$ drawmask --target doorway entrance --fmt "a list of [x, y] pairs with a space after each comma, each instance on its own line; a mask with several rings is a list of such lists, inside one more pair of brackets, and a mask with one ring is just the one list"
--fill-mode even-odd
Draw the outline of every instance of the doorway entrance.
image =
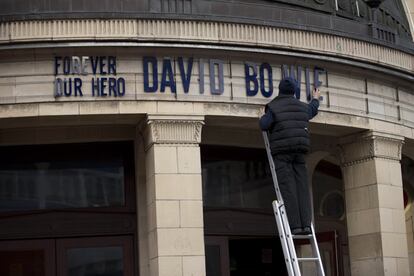
[[206, 250], [207, 276], [246, 276], [250, 275], [265, 276], [278, 275], [283, 276], [287, 274], [279, 239], [276, 237], [227, 237], [225, 236], [219, 237], [205, 236]]
[[7, 276], [85, 276], [93, 275], [98, 276], [133, 276], [133, 260], [132, 237], [126, 236], [118, 236], [116, 237], [82, 238], [56, 239], [30, 240], [6, 241], [0, 242], [0, 275]]
[[258, 149], [212, 146], [201, 146], [202, 159], [203, 193], [205, 235], [206, 260], [207, 276], [237, 276], [252, 275], [263, 276], [278, 275], [282, 276], [287, 275], [286, 268], [279, 239], [277, 233], [271, 202], [275, 199], [275, 195], [265, 151]]
[[[203, 192], [207, 276], [237, 276], [252, 275], [263, 276], [278, 275], [282, 276], [287, 274], [282, 248], [277, 233], [277, 229], [271, 203], [275, 198], [273, 184], [265, 151], [261, 149], [215, 146], [201, 146], [202, 162]], [[338, 234], [330, 229], [323, 231], [318, 230], [317, 237], [326, 275], [332, 276], [343, 275], [338, 272]], [[297, 252], [299, 257], [308, 257], [312, 256], [309, 242], [297, 243]], [[307, 272], [303, 275], [316, 275], [316, 263], [304, 263], [301, 270]]]
[[137, 275], [136, 270], [134, 253], [138, 244], [136, 236], [136, 212], [134, 176], [133, 147], [132, 142], [107, 142], [97, 143], [0, 147], [0, 216], [0, 276], [128, 276]]

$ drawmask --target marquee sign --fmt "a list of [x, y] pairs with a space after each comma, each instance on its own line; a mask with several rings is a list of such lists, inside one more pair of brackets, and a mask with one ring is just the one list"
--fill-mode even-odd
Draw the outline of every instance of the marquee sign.
[[[147, 94], [154, 94], [177, 93], [178, 85], [185, 95], [190, 93], [190, 83], [197, 83], [191, 87], [191, 92], [201, 95], [211, 94], [217, 97], [225, 93], [226, 79], [224, 71], [225, 61], [220, 59], [201, 59], [178, 57], [174, 58], [146, 56], [142, 59], [142, 72], [143, 78], [141, 90]], [[54, 87], [54, 98], [65, 97], [82, 97], [87, 94], [93, 97], [123, 97], [128, 91], [128, 86], [124, 77], [117, 74], [118, 59], [114, 56], [55, 56], [54, 61], [54, 72], [55, 76]], [[278, 82], [274, 75], [275, 67], [267, 62], [256, 63], [252, 62], [244, 62], [242, 66], [244, 85], [243, 90], [246, 97], [255, 97], [259, 95], [265, 98], [271, 98], [275, 96], [274, 92]], [[281, 77], [289, 76], [304, 84], [308, 101], [310, 100], [312, 87], [318, 87], [322, 85], [320, 75], [325, 73], [324, 69], [317, 67], [280, 65]], [[295, 95], [299, 99], [301, 95], [300, 91]], [[83, 79], [88, 78], [87, 85]]]

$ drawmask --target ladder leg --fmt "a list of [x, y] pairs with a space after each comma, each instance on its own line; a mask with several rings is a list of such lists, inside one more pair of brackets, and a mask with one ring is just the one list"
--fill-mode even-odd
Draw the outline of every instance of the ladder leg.
[[279, 203], [275, 200], [272, 205], [273, 205], [273, 208], [276, 221], [279, 233], [278, 232], [279, 236], [284, 255], [285, 262], [288, 273], [289, 276], [297, 276], [294, 271], [291, 260], [291, 255], [285, 232], [286, 232], [284, 228], [285, 228], [280, 210], [279, 209]]
[[316, 263], [318, 276], [325, 276], [323, 265], [319, 249], [317, 242], [316, 236], [313, 223], [311, 223], [312, 237], [310, 241], [311, 243], [313, 255], [314, 256], [319, 260]]
[[287, 218], [285, 209], [284, 205], [282, 205], [277, 201], [273, 201], [273, 207], [278, 226], [280, 239], [281, 239], [282, 247], [284, 252], [285, 260], [289, 274], [290, 275], [300, 276], [301, 274], [299, 266], [298, 259], [296, 254], [296, 250], [290, 228]]
[[280, 204], [283, 205], [283, 199], [280, 191], [277, 177], [275, 167], [274, 161], [271, 153], [269, 141], [268, 137], [267, 132], [263, 131], [263, 137], [267, 154], [271, 173], [275, 191], [276, 193], [276, 197]]

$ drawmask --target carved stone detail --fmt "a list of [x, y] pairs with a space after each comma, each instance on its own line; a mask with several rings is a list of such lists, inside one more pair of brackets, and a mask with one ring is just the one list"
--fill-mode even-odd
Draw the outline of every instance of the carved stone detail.
[[404, 137], [395, 135], [372, 131], [368, 131], [362, 134], [349, 136], [343, 139], [343, 143], [339, 145], [342, 167], [351, 166], [355, 164], [367, 161], [375, 158], [388, 159], [397, 161], [401, 161], [402, 148], [404, 141]]
[[146, 148], [150, 147], [153, 144], [177, 144], [198, 145], [201, 141], [201, 133], [204, 122], [204, 116], [177, 116], [149, 115], [146, 122], [145, 135], [145, 142]]

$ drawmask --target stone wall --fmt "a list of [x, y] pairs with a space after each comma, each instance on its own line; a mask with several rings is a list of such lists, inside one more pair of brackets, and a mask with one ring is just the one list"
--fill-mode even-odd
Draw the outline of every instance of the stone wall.
[[[309, 71], [309, 89], [313, 89], [314, 81], [314, 67], [323, 67], [326, 71], [318, 78], [323, 82], [320, 88], [324, 99], [320, 109], [330, 114], [344, 114], [396, 124], [403, 128], [404, 133], [412, 134], [410, 129], [414, 126], [414, 92], [409, 83], [386, 75], [346, 66], [313, 60], [300, 60], [283, 56], [257, 55], [253, 59], [249, 54], [225, 55], [219, 51], [208, 51], [194, 50], [191, 55], [185, 49], [177, 50], [109, 48], [84, 49], [72, 50], [57, 49], [52, 52], [47, 50], [31, 51], [17, 51], [12, 54], [3, 53], [0, 62], [0, 118], [31, 116], [111, 114], [130, 114], [136, 112], [143, 114], [150, 112], [167, 112], [172, 104], [182, 112], [203, 114], [210, 109], [214, 115], [214, 107], [218, 109], [217, 103], [242, 109], [251, 108], [257, 111], [278, 93], [278, 82], [282, 76], [282, 66], [286, 64], [289, 69], [293, 65], [295, 77], [299, 69], [302, 75], [301, 100], [306, 101], [306, 70]], [[72, 55], [92, 55], [101, 56], [114, 55], [117, 59], [116, 77], [125, 78], [126, 92], [123, 97], [100, 97], [91, 95], [91, 79], [104, 76], [90, 73], [86, 75], [60, 75], [61, 78], [80, 78], [83, 82], [83, 96], [55, 97], [54, 80], [55, 82], [54, 68], [55, 56], [63, 56]], [[158, 81], [162, 78], [163, 60], [168, 59], [173, 67], [177, 93], [172, 93], [168, 85], [162, 93], [159, 88], [153, 93], [144, 92], [143, 56], [153, 55], [157, 59], [158, 69]], [[264, 97], [259, 88], [256, 95], [248, 96], [246, 90], [245, 63], [254, 64], [258, 68], [260, 64], [268, 63], [272, 70], [273, 94], [269, 97]], [[223, 68], [223, 92], [218, 94], [211, 93], [210, 63], [211, 59], [221, 61]], [[194, 58], [188, 93], [184, 92], [182, 78], [176, 59], [182, 56], [186, 67], [189, 57]], [[269, 72], [265, 71], [265, 90], [269, 90]], [[214, 81], [218, 81], [216, 68]], [[204, 72], [200, 75], [201, 66]]]

